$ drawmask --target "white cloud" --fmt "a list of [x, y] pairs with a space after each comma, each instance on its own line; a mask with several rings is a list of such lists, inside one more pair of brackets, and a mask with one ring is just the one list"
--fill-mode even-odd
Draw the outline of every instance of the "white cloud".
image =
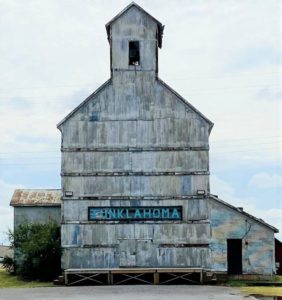
[[264, 220], [264, 221], [280, 230], [280, 232], [275, 236], [282, 240], [282, 209], [276, 208], [262, 209], [258, 209], [256, 203], [256, 199], [251, 197], [238, 196], [234, 187], [229, 184], [223, 180], [215, 176], [211, 176], [211, 185], [212, 189], [211, 190], [212, 194], [217, 194], [222, 200], [231, 204], [236, 207], [243, 207], [246, 212], [256, 217]]
[[259, 174], [255, 174], [250, 180], [248, 184], [249, 186], [258, 188], [262, 189], [275, 188], [282, 187], [282, 176], [278, 174], [258, 173]]
[[253, 207], [255, 203], [255, 199], [251, 197], [244, 197], [244, 195], [242, 195], [238, 196], [235, 188], [231, 185], [225, 181], [218, 177], [214, 175], [211, 175], [210, 178], [211, 189], [211, 193], [214, 194], [218, 195], [219, 198], [237, 207], [246, 207], [246, 205], [250, 207]]

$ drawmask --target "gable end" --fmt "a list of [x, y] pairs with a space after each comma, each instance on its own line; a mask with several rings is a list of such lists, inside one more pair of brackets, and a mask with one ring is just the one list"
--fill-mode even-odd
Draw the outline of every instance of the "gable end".
[[162, 39], [163, 35], [164, 25], [147, 12], [144, 9], [134, 2], [133, 2], [130, 4], [112, 19], [105, 25], [107, 33], [108, 40], [110, 43], [111, 37], [111, 28], [112, 24], [126, 12], [133, 7], [137, 7], [136, 8], [144, 13], [156, 22], [158, 30], [157, 34], [158, 46], [160, 49], [162, 46]]
[[209, 124], [209, 133], [210, 133], [213, 127], [214, 123], [212, 122], [204, 115], [191, 104], [184, 98], [179, 94], [163, 81], [159, 78], [157, 78], [157, 81], [165, 88], [175, 95], [182, 103], [188, 107], [203, 119]]
[[90, 95], [80, 104], [72, 111], [60, 122], [57, 124], [57, 128], [60, 130], [61, 125], [64, 123], [72, 116], [83, 106], [89, 101], [92, 100], [102, 92], [107, 86], [111, 84], [111, 79], [109, 79]]

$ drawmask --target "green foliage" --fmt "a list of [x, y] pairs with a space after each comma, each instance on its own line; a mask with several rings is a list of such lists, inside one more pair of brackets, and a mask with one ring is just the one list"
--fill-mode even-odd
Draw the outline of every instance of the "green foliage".
[[60, 265], [61, 254], [60, 245], [60, 230], [56, 223], [41, 224], [37, 223], [26, 223], [18, 226], [13, 233], [9, 231], [9, 237], [11, 244], [14, 249], [15, 263], [15, 273], [25, 278], [44, 280], [51, 280], [60, 274], [61, 270]]

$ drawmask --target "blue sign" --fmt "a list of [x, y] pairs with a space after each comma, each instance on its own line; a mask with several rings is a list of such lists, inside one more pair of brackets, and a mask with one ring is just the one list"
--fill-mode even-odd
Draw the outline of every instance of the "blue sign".
[[182, 220], [182, 206], [156, 207], [140, 206], [138, 207], [88, 207], [88, 220], [91, 221], [142, 221], [153, 220], [157, 221], [162, 220]]

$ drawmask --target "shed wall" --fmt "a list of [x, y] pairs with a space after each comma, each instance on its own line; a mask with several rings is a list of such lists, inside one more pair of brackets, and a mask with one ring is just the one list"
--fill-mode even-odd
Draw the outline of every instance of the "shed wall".
[[275, 272], [274, 251], [274, 235], [272, 230], [252, 219], [211, 199], [210, 198], [211, 212], [211, 252], [213, 264], [213, 268], [220, 271], [227, 271], [227, 239], [243, 239], [242, 244], [242, 252], [243, 274], [260, 274], [271, 275]]
[[15, 228], [19, 225], [23, 223], [47, 223], [51, 221], [55, 222], [60, 225], [61, 219], [61, 207], [59, 206], [50, 207], [46, 206], [33, 207], [33, 206], [24, 206], [22, 207], [14, 207], [14, 224]]

